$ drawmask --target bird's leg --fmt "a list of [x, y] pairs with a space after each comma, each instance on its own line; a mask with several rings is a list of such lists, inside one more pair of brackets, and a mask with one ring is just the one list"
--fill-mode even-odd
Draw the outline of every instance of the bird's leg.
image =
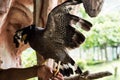
[[61, 62], [62, 61], [59, 61], [57, 66], [55, 70], [54, 76], [56, 76], [58, 74]]

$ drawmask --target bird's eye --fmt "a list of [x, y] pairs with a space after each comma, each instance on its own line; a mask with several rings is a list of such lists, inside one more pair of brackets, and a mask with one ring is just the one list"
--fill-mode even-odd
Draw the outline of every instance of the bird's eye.
[[17, 33], [17, 36], [20, 38], [22, 38], [22, 31], [21, 31]]

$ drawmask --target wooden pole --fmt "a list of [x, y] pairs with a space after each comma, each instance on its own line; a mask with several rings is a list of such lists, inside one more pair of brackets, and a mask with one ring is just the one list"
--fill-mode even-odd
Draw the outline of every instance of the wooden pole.
[[40, 26], [39, 23], [39, 17], [41, 13], [41, 9], [43, 0], [34, 0], [34, 9], [33, 20], [33, 24], [37, 25], [35, 26]]
[[[43, 0], [34, 0], [34, 6], [33, 10], [34, 8], [33, 17], [33, 25], [34, 23], [36, 27], [39, 27], [40, 25], [39, 26], [40, 22], [39, 24], [40, 18], [40, 17], [42, 5]], [[40, 65], [42, 61], [42, 57], [43, 56], [39, 55], [40, 54], [36, 52], [37, 61], [37, 65]], [[38, 78], [38, 80], [41, 80], [41, 78]]]

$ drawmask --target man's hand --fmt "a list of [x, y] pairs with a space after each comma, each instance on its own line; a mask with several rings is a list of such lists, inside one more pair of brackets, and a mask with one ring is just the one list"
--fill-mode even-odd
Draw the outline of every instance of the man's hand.
[[64, 80], [63, 75], [60, 73], [59, 73], [55, 76], [53, 76], [53, 70], [49, 67], [45, 65], [42, 65], [42, 67], [41, 65], [39, 69], [38, 67], [38, 77], [42, 78], [42, 80]]
[[42, 66], [41, 65], [39, 69], [38, 67], [38, 77], [42, 78], [42, 80], [49, 80], [51, 77], [52, 79], [53, 73], [52, 69], [47, 66], [43, 65]]
[[64, 80], [64, 78], [62, 74], [60, 73], [59, 73], [54, 77], [53, 76], [52, 80]]

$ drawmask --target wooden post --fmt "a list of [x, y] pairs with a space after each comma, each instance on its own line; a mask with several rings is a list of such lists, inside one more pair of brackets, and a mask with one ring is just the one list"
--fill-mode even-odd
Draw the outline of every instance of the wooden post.
[[39, 26], [39, 19], [41, 12], [42, 4], [43, 0], [34, 0], [34, 9], [33, 20], [33, 24], [36, 24], [34, 25]]

